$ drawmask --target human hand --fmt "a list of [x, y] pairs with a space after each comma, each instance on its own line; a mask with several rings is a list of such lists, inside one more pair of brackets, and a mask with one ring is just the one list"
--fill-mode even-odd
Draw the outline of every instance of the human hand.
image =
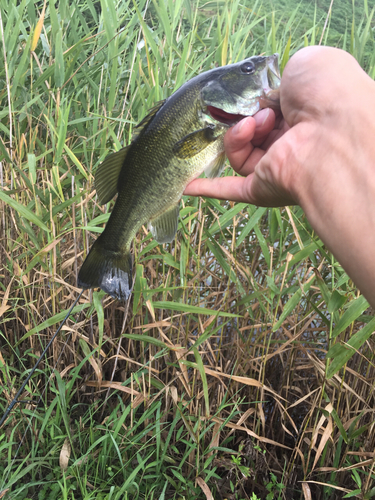
[[298, 204], [303, 208], [311, 224], [321, 238], [331, 250], [371, 303], [375, 305], [375, 135], [375, 83], [360, 67], [353, 57], [341, 50], [327, 47], [308, 47], [296, 53], [287, 64], [281, 81], [280, 94], [282, 117], [276, 118], [272, 110], [262, 110], [253, 118], [247, 118], [228, 131], [225, 138], [226, 152], [234, 169], [244, 177], [227, 177], [219, 179], [196, 179], [186, 189], [184, 194], [201, 195], [252, 203], [264, 206], [279, 206]]
[[276, 115], [274, 110], [267, 108], [260, 111], [253, 117], [245, 118], [228, 130], [224, 138], [225, 151], [234, 170], [243, 177], [231, 177], [207, 179], [203, 178], [195, 179], [186, 188], [184, 194], [196, 196], [200, 195], [204, 196], [241, 202], [246, 202], [260, 205], [250, 191], [253, 180], [255, 167], [266, 152], [269, 146], [289, 128], [281, 114]]
[[365, 80], [373, 82], [361, 69], [355, 60], [344, 51], [326, 47], [308, 47], [295, 54], [287, 64], [281, 81], [280, 96], [282, 116], [276, 118], [273, 109], [263, 109], [253, 117], [245, 118], [227, 132], [224, 142], [227, 155], [234, 170], [244, 178], [197, 179], [188, 185], [184, 194], [191, 195], [200, 195], [245, 202], [266, 206], [282, 206], [303, 203], [300, 189], [302, 182], [302, 175], [311, 175], [310, 164], [318, 162], [325, 148], [331, 151], [330, 139], [340, 134], [333, 132], [344, 124], [346, 133], [350, 133], [349, 121], [342, 123], [342, 118], [349, 120], [350, 116], [341, 116], [346, 112], [355, 112], [359, 89]]

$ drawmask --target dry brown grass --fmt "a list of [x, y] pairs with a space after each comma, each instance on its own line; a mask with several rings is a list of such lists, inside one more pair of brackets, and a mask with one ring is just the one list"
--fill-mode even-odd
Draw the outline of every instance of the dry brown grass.
[[[68, 323], [30, 387], [33, 394], [45, 386], [47, 367], [55, 367], [65, 379], [90, 351], [94, 351], [81, 370], [73, 402], [83, 404], [105, 401], [100, 414], [102, 420], [118, 401], [111, 396], [118, 390], [125, 405], [131, 401], [133, 408], [146, 407], [154, 400], [161, 399], [166, 419], [177, 412], [181, 402], [190, 418], [215, 423], [204, 438], [215, 447], [231, 436], [233, 453], [238, 452], [252, 469], [252, 477], [237, 479], [237, 491], [244, 495], [253, 491], [265, 499], [265, 485], [272, 471], [287, 488], [282, 496], [292, 498], [303, 488], [305, 498], [324, 498], [322, 485], [334, 478], [336, 486], [330, 498], [342, 498], [343, 492], [355, 489], [351, 473], [353, 467], [364, 472], [363, 491], [370, 491], [374, 481], [374, 345], [371, 337], [341, 370], [329, 380], [325, 377], [330, 330], [318, 314], [325, 311], [319, 288], [314, 284], [276, 330], [272, 328], [282, 314], [288, 295], [270, 301], [271, 292], [265, 284], [267, 264], [257, 247], [243, 243], [236, 251], [238, 259], [230, 253], [231, 243], [218, 233], [217, 244], [228, 248], [224, 253], [245, 293], [226, 277], [202, 236], [202, 224], [197, 223], [188, 237], [180, 235], [169, 251], [177, 263], [182, 260], [181, 250], [184, 240], [191, 252], [186, 262], [186, 285], [181, 287], [179, 274], [171, 267], [162, 269], [160, 257], [165, 251], [157, 247], [139, 257], [138, 272], [143, 264], [146, 290], [138, 297], [138, 303], [123, 304], [101, 295], [91, 317], [85, 310]], [[1, 327], [3, 400], [10, 401], [20, 383], [56, 327], [43, 328], [38, 335], [27, 335], [36, 324], [41, 324], [68, 307], [77, 294], [73, 256], [82, 262], [83, 230], [75, 230], [56, 237], [45, 252], [45, 261], [51, 271], [28, 266], [20, 239], [18, 214], [3, 203], [1, 235], [9, 235], [1, 240], [3, 288], [1, 307], [4, 314]], [[222, 480], [221, 491], [225, 491], [237, 475], [230, 457], [224, 454], [214, 460]], [[298, 263], [292, 271], [301, 286], [315, 278], [311, 261], [307, 258]], [[212, 314], [197, 314], [168, 310], [168, 301], [183, 311], [186, 303], [212, 310]], [[343, 343], [365, 324], [360, 319], [349, 326], [338, 339]], [[208, 337], [198, 348], [205, 377], [191, 348], [203, 334]], [[140, 256], [150, 239], [144, 241], [141, 234], [134, 245]], [[86, 291], [80, 300], [81, 304], [92, 304], [92, 291]], [[192, 439], [197, 439], [198, 431], [192, 431], [192, 422], [184, 421]], [[263, 219], [258, 229], [267, 236], [267, 220]], [[278, 274], [280, 284], [291, 270], [286, 268]], [[233, 313], [239, 316], [230, 318], [217, 316], [218, 312]], [[320, 272], [329, 272], [323, 257], [319, 266]], [[147, 367], [140, 378], [134, 376], [141, 367]], [[150, 291], [155, 287], [166, 289], [154, 295]], [[152, 337], [144, 342], [133, 335]], [[28, 186], [22, 185], [22, 195], [26, 196]], [[73, 333], [65, 346], [67, 332]], [[14, 415], [6, 424], [12, 428]], [[11, 252], [4, 245], [13, 242]], [[130, 378], [132, 384], [120, 385]], [[277, 263], [281, 270], [285, 259]], [[280, 260], [274, 250], [274, 261]], [[257, 294], [251, 284], [256, 282]], [[348, 438], [343, 440], [343, 428]]]

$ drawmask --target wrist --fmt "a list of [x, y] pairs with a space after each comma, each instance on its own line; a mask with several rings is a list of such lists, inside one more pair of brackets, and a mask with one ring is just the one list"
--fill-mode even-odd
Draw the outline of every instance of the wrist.
[[[363, 85], [360, 99], [355, 99], [356, 109], [351, 109], [353, 98], [334, 115], [320, 122], [316, 130], [309, 129], [311, 149], [305, 152], [303, 164], [299, 162], [300, 171], [292, 188], [299, 203], [304, 210], [313, 228], [339, 261], [349, 275], [371, 303], [375, 305], [375, 141], [375, 83], [371, 81], [371, 86]], [[313, 165], [310, 158], [314, 159]]]

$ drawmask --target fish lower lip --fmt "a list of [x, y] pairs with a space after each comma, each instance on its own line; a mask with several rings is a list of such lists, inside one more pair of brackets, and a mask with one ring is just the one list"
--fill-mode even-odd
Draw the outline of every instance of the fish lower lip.
[[212, 106], [207, 106], [207, 110], [213, 119], [220, 122], [228, 125], [232, 125], [236, 123], [241, 120], [245, 116], [238, 114], [232, 114], [228, 113], [223, 110], [216, 108]]
[[269, 89], [266, 91], [264, 91], [264, 95], [259, 101], [259, 105], [261, 109], [263, 108], [270, 107], [274, 109], [276, 109], [280, 108], [280, 89], [278, 88], [276, 89]]

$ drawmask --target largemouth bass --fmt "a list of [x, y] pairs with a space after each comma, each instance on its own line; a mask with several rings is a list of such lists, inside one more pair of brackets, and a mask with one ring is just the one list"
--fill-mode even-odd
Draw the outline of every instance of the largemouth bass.
[[95, 176], [95, 185], [100, 204], [106, 204], [118, 193], [115, 205], [104, 230], [92, 247], [79, 272], [78, 285], [83, 289], [100, 287], [114, 298], [128, 299], [132, 288], [132, 260], [130, 250], [132, 241], [143, 224], [149, 222], [153, 237], [160, 243], [172, 242], [178, 228], [179, 205], [182, 194], [187, 184], [203, 172], [209, 177], [219, 176], [224, 168], [225, 160], [223, 137], [227, 129], [245, 116], [252, 116], [261, 108], [278, 106], [278, 90], [280, 83], [277, 54], [268, 57], [254, 56], [237, 63], [207, 71], [193, 78], [184, 84], [167, 99], [156, 104], [135, 129], [130, 145], [107, 157], [97, 170]]

